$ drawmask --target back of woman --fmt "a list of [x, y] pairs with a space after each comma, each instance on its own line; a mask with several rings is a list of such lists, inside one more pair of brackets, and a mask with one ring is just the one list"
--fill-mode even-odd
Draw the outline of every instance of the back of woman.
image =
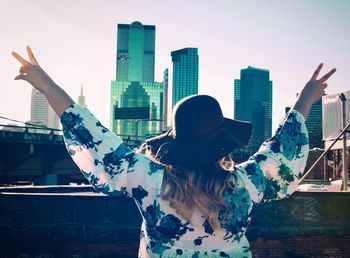
[[[218, 107], [218, 103], [209, 96], [196, 95], [186, 98], [175, 107], [174, 130], [149, 140], [140, 148], [141, 152], [163, 167], [163, 175], [159, 195], [153, 200], [153, 205], [143, 213], [144, 220], [140, 256], [145, 257], [149, 256], [173, 257], [182, 255], [184, 257], [250, 257], [251, 253], [245, 233], [251, 219], [251, 213], [253, 206], [263, 200], [267, 201], [284, 198], [293, 192], [297, 188], [298, 177], [305, 166], [308, 150], [307, 133], [303, 117], [299, 112], [293, 111], [288, 114], [274, 137], [264, 143], [258, 152], [250, 158], [247, 162], [234, 166], [232, 161], [226, 156], [229, 149], [228, 144], [235, 147], [246, 144], [249, 140], [251, 128], [249, 124], [234, 121], [235, 133], [240, 137], [233, 135], [227, 136], [222, 128], [211, 130], [202, 136], [201, 128], [206, 120], [207, 115], [190, 122], [189, 119], [195, 115], [200, 106], [211, 102]], [[183, 143], [176, 140], [180, 136], [188, 139]], [[215, 149], [219, 154], [207, 153]], [[214, 117], [223, 116], [219, 111]], [[218, 161], [211, 156], [221, 157]], [[149, 212], [156, 215], [156, 220]], [[230, 127], [227, 121], [225, 126]], [[210, 146], [209, 150], [204, 146]]]
[[251, 213], [254, 206], [263, 201], [277, 200], [288, 196], [294, 192], [305, 167], [308, 151], [308, 138], [305, 121], [311, 105], [322, 96], [327, 85], [325, 81], [334, 73], [335, 68], [317, 80], [322, 64], [316, 70], [301, 92], [295, 104], [285, 118], [273, 137], [263, 143], [260, 149], [248, 161], [228, 168], [219, 164], [223, 158], [237, 148], [248, 144], [252, 129], [250, 123], [224, 118], [219, 104], [214, 98], [204, 95], [194, 95], [181, 100], [174, 109], [173, 128], [166, 133], [146, 141], [141, 152], [132, 151], [123, 143], [122, 139], [106, 128], [86, 109], [75, 103], [45, 72], [39, 65], [30, 48], [27, 47], [29, 62], [15, 52], [11, 53], [21, 64], [20, 73], [14, 79], [27, 81], [44, 94], [50, 104], [61, 119], [64, 139], [68, 152], [83, 174], [96, 190], [111, 196], [134, 198], [143, 219], [140, 242], [139, 257], [251, 257], [250, 246], [244, 234], [251, 220]]

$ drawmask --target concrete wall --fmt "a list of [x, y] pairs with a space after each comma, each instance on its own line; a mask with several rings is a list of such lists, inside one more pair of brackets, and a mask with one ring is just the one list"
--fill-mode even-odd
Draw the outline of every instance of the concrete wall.
[[[137, 257], [139, 230], [141, 221], [137, 208], [131, 199], [112, 198], [91, 192], [91, 187], [71, 188], [55, 187], [57, 188], [37, 188], [25, 193], [15, 193], [10, 189], [0, 189], [0, 257], [36, 257], [98, 258], [107, 257]], [[350, 257], [350, 193], [310, 193], [298, 192], [288, 199], [261, 205], [255, 209], [252, 222], [247, 234], [250, 241], [254, 257]]]

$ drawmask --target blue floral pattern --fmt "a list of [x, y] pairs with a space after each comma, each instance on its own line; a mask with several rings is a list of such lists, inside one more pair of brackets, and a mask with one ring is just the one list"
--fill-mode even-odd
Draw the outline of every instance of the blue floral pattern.
[[163, 178], [164, 170], [162, 165], [154, 163], [147, 157], [134, 152], [124, 145], [121, 139], [105, 127], [86, 109], [74, 104], [63, 113], [61, 119], [66, 147], [69, 153], [84, 175], [97, 190], [108, 195], [133, 198], [138, 206], [143, 218], [143, 222], [140, 237], [139, 257], [252, 257], [248, 241], [244, 235], [251, 220], [251, 213], [254, 206], [263, 201], [271, 201], [287, 197], [295, 191], [300, 177], [305, 167], [308, 151], [308, 137], [304, 117], [297, 111], [290, 111], [273, 137], [263, 143], [258, 152], [252, 156], [249, 160], [234, 167], [232, 174], [234, 189], [226, 189], [223, 194], [227, 207], [219, 212], [218, 218], [221, 223], [221, 227], [214, 230], [204, 216], [197, 211], [192, 215], [203, 222], [195, 223], [187, 221], [177, 214], [167, 201], [162, 200], [159, 196]]

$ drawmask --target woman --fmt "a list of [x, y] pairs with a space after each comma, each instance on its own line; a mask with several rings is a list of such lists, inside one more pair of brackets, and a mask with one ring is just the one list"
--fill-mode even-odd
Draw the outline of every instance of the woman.
[[43, 93], [61, 120], [67, 150], [84, 175], [97, 190], [112, 196], [128, 196], [134, 198], [143, 219], [139, 252], [139, 257], [251, 257], [251, 253], [245, 233], [251, 218], [252, 208], [260, 202], [284, 198], [294, 192], [304, 169], [308, 153], [308, 138], [305, 121], [311, 105], [322, 96], [327, 85], [326, 80], [334, 73], [335, 68], [318, 80], [322, 64], [318, 66], [311, 79], [302, 90], [296, 102], [273, 137], [262, 144], [261, 148], [247, 161], [238, 165], [233, 165], [228, 156], [234, 149], [248, 143], [251, 131], [251, 125], [245, 122], [224, 118], [218, 102], [210, 96], [196, 95], [185, 98], [176, 105], [173, 120], [174, 128], [165, 134], [149, 140], [141, 147], [141, 151], [137, 153], [125, 146], [120, 138], [106, 128], [87, 110], [78, 105], [42, 70], [29, 47], [27, 47], [29, 62], [15, 52], [11, 53], [21, 64], [20, 73], [14, 79], [28, 81], [38, 90]]

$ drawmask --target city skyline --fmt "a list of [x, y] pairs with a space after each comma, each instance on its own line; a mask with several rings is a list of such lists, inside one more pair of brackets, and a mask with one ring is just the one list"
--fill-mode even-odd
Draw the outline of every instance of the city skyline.
[[[350, 55], [347, 47], [350, 43], [347, 27], [350, 22], [350, 4], [346, 1], [278, 1], [241, 3], [237, 1], [222, 1], [213, 3], [209, 1], [189, 1], [181, 12], [176, 12], [179, 3], [164, 3], [160, 0], [149, 3], [137, 1], [138, 9], [133, 8], [136, 4], [117, 1], [59, 1], [61, 2], [36, 0], [16, 1], [1, 1], [2, 5], [0, 32], [2, 37], [0, 67], [2, 74], [0, 80], [1, 90], [7, 94], [0, 94], [0, 115], [17, 120], [27, 121], [29, 117], [31, 87], [24, 82], [13, 81], [13, 77], [17, 74], [18, 65], [10, 54], [13, 49], [24, 55], [26, 45], [31, 45], [42, 67], [75, 99], [79, 95], [81, 78], [84, 77], [84, 91], [90, 109], [105, 125], [109, 126], [109, 109], [110, 81], [115, 75], [115, 28], [117, 23], [130, 23], [136, 20], [157, 26], [157, 57], [155, 61], [155, 81], [162, 81], [163, 71], [171, 66], [170, 51], [187, 47], [198, 47], [201, 56], [199, 66], [199, 93], [209, 94], [217, 98], [222, 106], [225, 116], [233, 118], [233, 80], [239, 77], [239, 70], [250, 65], [269, 69], [275, 85], [273, 100], [273, 127], [274, 129], [284, 112], [284, 107], [293, 103], [295, 96], [310, 77], [319, 62], [325, 62], [324, 72], [334, 67], [338, 68], [337, 72], [329, 81], [329, 87], [325, 92], [332, 94], [348, 90], [347, 72], [350, 68]], [[169, 18], [170, 11], [174, 18]], [[22, 26], [24, 19], [27, 26]]]

